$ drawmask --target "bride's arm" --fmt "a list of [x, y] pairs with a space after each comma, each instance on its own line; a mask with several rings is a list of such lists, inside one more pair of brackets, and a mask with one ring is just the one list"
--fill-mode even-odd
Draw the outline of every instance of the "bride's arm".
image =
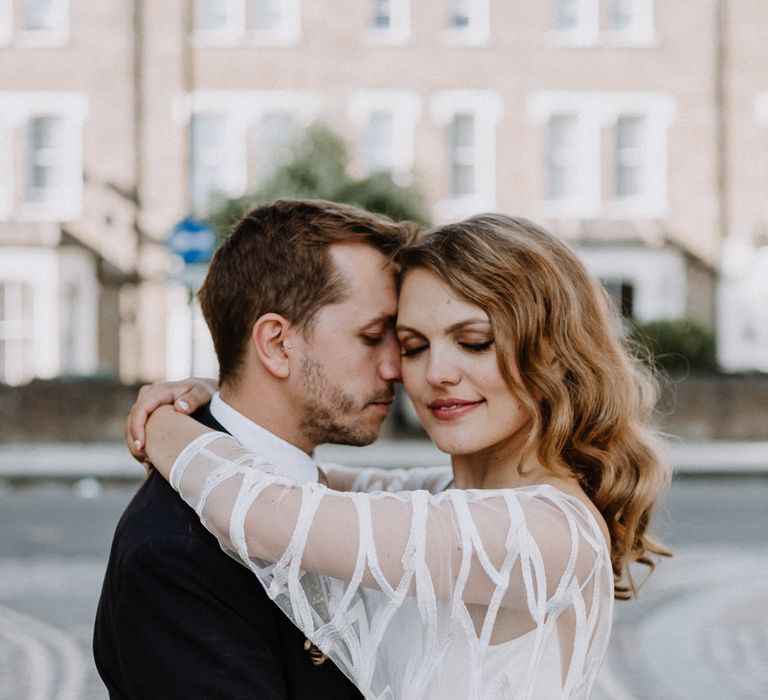
[[154, 412], [148, 424], [148, 454], [156, 467], [182, 495], [226, 549], [233, 551], [250, 568], [253, 558], [277, 563], [298, 573], [304, 570], [384, 591], [428, 586], [431, 596], [448, 599], [457, 595], [466, 602], [488, 604], [497, 589], [502, 590], [506, 607], [527, 606], [531, 577], [551, 593], [564, 576], [581, 578], [600, 548], [579, 511], [524, 490], [476, 492], [451, 491], [435, 496], [423, 491], [394, 494], [341, 493], [313, 483], [300, 485], [269, 473], [271, 465], [244, 450], [232, 437], [213, 431], [165, 406]]
[[369, 493], [375, 491], [399, 492], [403, 491], [426, 490], [432, 493], [439, 493], [448, 488], [453, 478], [451, 468], [447, 466], [396, 468], [354, 467], [334, 464], [322, 464], [321, 467], [328, 479], [327, 485], [334, 490]]
[[189, 444], [199, 437], [215, 431], [188, 417], [177, 413], [168, 405], [161, 405], [152, 411], [146, 420], [146, 445], [147, 455], [154, 466], [168, 480], [171, 467], [179, 455]]
[[145, 443], [145, 426], [150, 415], [161, 406], [172, 405], [176, 411], [190, 415], [210, 400], [218, 389], [218, 381], [210, 378], [191, 377], [185, 380], [157, 382], [141, 387], [127, 419], [124, 432], [127, 445], [133, 457], [140, 461], [146, 460]]

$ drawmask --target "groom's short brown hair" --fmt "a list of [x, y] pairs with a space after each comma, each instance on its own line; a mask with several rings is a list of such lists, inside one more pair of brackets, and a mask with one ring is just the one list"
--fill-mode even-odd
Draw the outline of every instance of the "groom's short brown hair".
[[391, 259], [415, 237], [417, 227], [410, 223], [396, 223], [384, 216], [373, 214], [353, 206], [321, 200], [300, 200], [282, 199], [247, 211], [215, 253], [199, 295], [202, 311], [211, 333], [220, 368], [220, 381], [236, 381], [253, 326], [259, 317], [270, 312], [279, 314], [305, 330], [309, 330], [316, 314], [322, 307], [344, 300], [344, 287], [333, 266], [328, 251], [331, 244], [354, 242], [370, 245]]

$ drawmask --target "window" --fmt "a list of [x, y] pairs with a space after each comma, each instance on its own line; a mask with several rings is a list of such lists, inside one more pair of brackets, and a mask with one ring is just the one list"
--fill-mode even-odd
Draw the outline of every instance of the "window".
[[653, 42], [653, 0], [609, 0], [607, 11], [606, 30], [608, 39], [612, 42], [634, 44], [647, 44]]
[[20, 27], [24, 43], [46, 45], [64, 43], [68, 37], [68, 0], [22, 0], [21, 7]]
[[218, 193], [226, 191], [227, 146], [225, 140], [227, 120], [225, 115], [214, 113], [200, 113], [192, 115], [190, 126], [190, 197], [193, 211], [202, 214], [206, 213], [212, 197]]
[[502, 100], [499, 94], [488, 91], [458, 90], [438, 92], [432, 97], [431, 112], [436, 122], [444, 127], [445, 140], [446, 195], [435, 207], [437, 217], [443, 219], [459, 218], [472, 212], [491, 209], [495, 206], [496, 183], [496, 127], [502, 113]]
[[380, 109], [373, 111], [370, 115], [364, 131], [364, 156], [366, 169], [369, 173], [382, 172], [392, 173], [395, 168], [393, 156], [393, 140], [394, 118], [391, 111]]
[[32, 379], [34, 375], [34, 342], [35, 330], [34, 326], [33, 289], [31, 285], [21, 280], [0, 280], [0, 381], [6, 384], [16, 385]]
[[87, 98], [77, 93], [49, 92], [0, 91], [0, 219], [26, 221], [67, 221], [78, 217], [82, 207], [83, 177], [83, 155], [82, 128], [87, 112]]
[[465, 28], [469, 26], [471, 21], [471, 0], [450, 0], [450, 26], [458, 28]]
[[410, 0], [371, 0], [371, 8], [370, 23], [366, 38], [373, 43], [396, 44], [405, 42], [408, 38], [410, 31]]
[[13, 0], [0, 0], [0, 46], [4, 45], [10, 42], [13, 34]]
[[252, 27], [257, 30], [266, 31], [273, 30], [279, 27], [283, 18], [283, 2], [280, 0], [253, 0], [253, 6]]
[[259, 44], [270, 45], [287, 45], [295, 43], [299, 39], [300, 21], [300, 0], [195, 0], [195, 7], [193, 40], [202, 44], [236, 44], [242, 40], [247, 28], [250, 39]]
[[635, 290], [633, 282], [628, 280], [612, 278], [604, 279], [600, 279], [609, 296], [614, 303], [622, 318], [630, 322], [634, 317], [634, 302]]
[[392, 21], [391, 12], [391, 4], [390, 0], [373, 0], [372, 26], [377, 29], [384, 30], [388, 30], [391, 26]]
[[260, 43], [281, 45], [294, 43], [299, 39], [300, 15], [299, 0], [250, 0], [249, 26], [253, 39]]
[[623, 31], [632, 26], [633, 14], [633, 0], [611, 0], [609, 12], [609, 27], [613, 30]]
[[664, 215], [667, 204], [667, 146], [668, 128], [674, 116], [674, 101], [668, 96], [656, 93], [631, 93], [569, 92], [534, 93], [528, 100], [529, 117], [541, 126], [543, 134], [545, 173], [541, 204], [541, 216], [556, 218], [656, 218]]
[[[13, 194], [14, 186], [13, 180], [14, 162], [12, 142], [12, 137], [13, 133], [11, 129], [0, 121], [0, 222], [12, 219], [14, 211], [14, 198]], [[0, 101], [0, 109], [2, 109], [2, 101]]]
[[279, 167], [288, 163], [291, 155], [291, 147], [299, 134], [299, 130], [294, 117], [291, 113], [283, 111], [274, 111], [265, 113], [260, 121], [260, 129], [256, 140], [255, 167], [256, 185], [263, 184]]
[[569, 46], [585, 46], [597, 44], [599, 36], [599, 11], [598, 0], [553, 0], [553, 35], [557, 42]]
[[449, 44], [481, 45], [486, 43], [489, 37], [489, 11], [488, 0], [448, 0], [447, 10], [448, 8], [447, 26], [445, 37]]
[[578, 170], [577, 135], [577, 117], [572, 114], [553, 114], [549, 119], [547, 126], [547, 176], [546, 197], [553, 200], [566, 198], [575, 194]]
[[475, 178], [475, 122], [473, 114], [459, 113], [454, 116], [450, 125], [450, 196], [454, 199], [473, 195], [476, 191]]
[[615, 194], [618, 199], [642, 195], [645, 188], [643, 178], [645, 169], [643, 159], [645, 151], [643, 140], [645, 125], [645, 119], [641, 116], [621, 115], [617, 118], [615, 132]]
[[349, 120], [358, 130], [359, 135], [358, 164], [361, 170], [367, 174], [378, 172], [385, 172], [390, 174], [395, 182], [401, 185], [411, 184], [414, 155], [414, 130], [421, 113], [421, 105], [419, 97], [415, 92], [395, 90], [364, 90], [355, 92], [349, 98], [347, 110]]
[[653, 0], [552, 0], [553, 15], [552, 28], [552, 37], [557, 45], [568, 46], [594, 46], [617, 45], [645, 46], [653, 43]]
[[555, 19], [554, 23], [557, 31], [566, 31], [575, 29], [579, 23], [579, 0], [558, 0], [555, 4]]
[[243, 0], [196, 0], [194, 18], [194, 39], [200, 43], [221, 44], [234, 43], [242, 37], [244, 18], [244, 9]]
[[47, 203], [59, 199], [66, 180], [66, 153], [64, 119], [56, 116], [45, 115], [31, 117], [27, 125], [27, 157], [26, 201], [33, 203]]
[[284, 163], [289, 153], [288, 146], [299, 130], [307, 127], [319, 114], [320, 100], [313, 92], [276, 90], [252, 91], [197, 91], [185, 96], [178, 106], [178, 114], [186, 121], [190, 142], [189, 175], [189, 196], [193, 214], [204, 215], [213, 195], [218, 193], [237, 198], [274, 172], [275, 167]]

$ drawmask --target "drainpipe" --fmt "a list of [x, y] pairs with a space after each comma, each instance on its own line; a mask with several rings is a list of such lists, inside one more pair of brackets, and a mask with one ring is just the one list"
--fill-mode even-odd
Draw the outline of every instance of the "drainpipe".
[[721, 270], [720, 266], [724, 245], [731, 223], [729, 192], [728, 135], [728, 83], [727, 79], [728, 53], [727, 0], [715, 0], [715, 62], [714, 89], [716, 133], [716, 179], [718, 210], [718, 240], [717, 261], [715, 275], [715, 287], [713, 293], [711, 318], [714, 330], [718, 332], [720, 310], [718, 302]]
[[728, 56], [727, 45], [727, 0], [715, 0], [715, 90], [716, 148], [718, 212], [718, 225], [721, 245], [730, 224], [727, 150], [728, 144], [728, 136], [727, 131], [728, 123], [727, 68], [727, 60]]

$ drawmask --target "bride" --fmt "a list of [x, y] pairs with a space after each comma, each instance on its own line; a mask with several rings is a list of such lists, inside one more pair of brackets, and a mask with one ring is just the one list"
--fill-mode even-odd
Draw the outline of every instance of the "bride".
[[328, 469], [328, 487], [318, 484], [298, 485], [281, 476], [261, 456], [248, 452], [230, 436], [212, 431], [165, 405], [148, 419], [146, 452], [152, 463], [195, 510], [226, 551], [248, 566], [291, 620], [350, 677], [367, 699], [588, 698], [608, 645], [614, 597], [627, 599], [636, 591], [629, 565], [635, 561], [654, 567], [650, 556], [667, 553], [646, 535], [652, 507], [668, 478], [648, 425], [655, 389], [615, 337], [618, 327], [604, 295], [569, 248], [552, 235], [526, 221], [498, 215], [482, 215], [432, 231], [402, 255], [397, 333], [401, 344], [403, 384], [428, 434], [438, 447], [451, 455], [451, 473], [443, 469], [404, 471]]

